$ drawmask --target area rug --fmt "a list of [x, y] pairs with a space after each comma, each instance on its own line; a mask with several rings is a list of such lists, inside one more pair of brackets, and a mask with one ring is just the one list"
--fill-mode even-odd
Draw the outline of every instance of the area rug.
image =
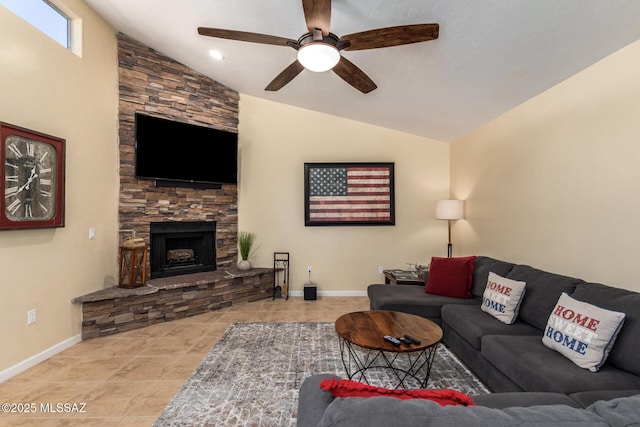
[[[305, 378], [317, 373], [330, 373], [345, 378], [345, 372], [333, 323], [233, 323], [208, 354], [154, 423], [155, 427], [170, 426], [296, 426], [298, 391]], [[451, 388], [468, 394], [482, 394], [490, 391], [441, 343], [436, 354], [428, 385], [429, 389]], [[388, 387], [397, 381], [390, 372], [382, 370], [369, 377], [371, 384]]]

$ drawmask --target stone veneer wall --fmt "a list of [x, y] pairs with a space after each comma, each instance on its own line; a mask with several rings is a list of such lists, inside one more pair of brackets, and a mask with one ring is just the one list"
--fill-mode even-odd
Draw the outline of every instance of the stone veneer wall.
[[135, 152], [135, 113], [139, 112], [164, 118], [236, 132], [238, 127], [238, 93], [126, 36], [118, 34], [119, 85], [119, 138], [120, 160], [120, 192], [119, 215], [121, 240], [132, 235], [124, 230], [135, 230], [137, 237], [143, 237], [148, 245], [150, 244], [150, 222], [180, 221], [216, 221], [216, 251], [218, 268], [234, 267], [237, 259], [237, 186], [224, 184], [221, 190], [162, 187], [154, 187], [154, 180], [140, 180], [135, 178], [134, 164]]

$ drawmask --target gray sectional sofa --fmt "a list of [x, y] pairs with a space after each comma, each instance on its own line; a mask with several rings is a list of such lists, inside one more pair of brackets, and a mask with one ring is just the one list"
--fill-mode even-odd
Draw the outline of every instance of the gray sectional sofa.
[[[443, 407], [428, 401], [406, 401], [385, 397], [362, 399], [357, 398], [335, 399], [329, 393], [319, 389], [320, 375], [308, 378], [300, 390], [298, 425], [401, 425], [383, 422], [386, 413], [395, 413], [402, 425], [478, 425], [489, 423], [493, 425], [553, 425], [560, 424], [583, 425], [640, 425], [640, 293], [560, 275], [479, 255], [475, 260], [470, 300], [426, 294], [424, 286], [376, 284], [368, 286], [370, 309], [400, 311], [423, 316], [442, 326], [444, 334], [443, 342], [495, 393], [474, 397], [480, 408]], [[581, 368], [560, 354], [544, 345], [542, 339], [547, 320], [563, 291], [574, 298], [606, 309], [625, 313], [627, 317], [605, 364], [596, 372]], [[513, 280], [526, 282], [526, 290], [515, 323], [506, 325], [480, 309], [489, 271]]]
[[[429, 318], [442, 326], [445, 344], [494, 392], [553, 392], [567, 394], [590, 391], [595, 392], [607, 390], [640, 390], [640, 294], [635, 292], [547, 272], [525, 265], [518, 265], [478, 255], [475, 261], [470, 299], [458, 299], [426, 294], [423, 286], [411, 285], [396, 286], [375, 284], [368, 287], [371, 310], [392, 310], [413, 313]], [[550, 314], [563, 291], [578, 300], [593, 304], [609, 310], [624, 312], [626, 316], [623, 326], [604, 366], [596, 373], [579, 367], [542, 343], [543, 331]], [[526, 289], [516, 321], [510, 325], [505, 324], [479, 309], [490, 271], [510, 279], [526, 282]]]

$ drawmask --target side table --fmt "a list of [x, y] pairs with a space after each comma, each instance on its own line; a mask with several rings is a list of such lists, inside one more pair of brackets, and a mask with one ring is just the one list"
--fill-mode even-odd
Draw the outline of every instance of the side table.
[[410, 285], [417, 285], [424, 284], [423, 280], [416, 271], [406, 270], [385, 270], [383, 271], [385, 278], [385, 284]]

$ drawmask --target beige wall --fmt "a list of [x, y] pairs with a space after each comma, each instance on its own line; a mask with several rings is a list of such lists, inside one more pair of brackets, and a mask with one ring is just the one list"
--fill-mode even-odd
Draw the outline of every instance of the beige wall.
[[[467, 200], [466, 218], [453, 226], [456, 254], [484, 254], [640, 291], [634, 262], [640, 257], [639, 198], [638, 194], [640, 146], [640, 42], [637, 42], [469, 135], [452, 145], [450, 172], [448, 144], [243, 95], [240, 101], [240, 138], [239, 229], [257, 232], [257, 247], [252, 260], [255, 266], [271, 266], [273, 251], [292, 252], [291, 289], [299, 292], [307, 278], [306, 265], [313, 265], [312, 277], [321, 292], [364, 292], [367, 284], [383, 280], [376, 269], [404, 267], [407, 262], [428, 262], [429, 257], [446, 253], [446, 222], [433, 219], [435, 200], [448, 197], [451, 175], [452, 195]], [[80, 334], [80, 307], [70, 304], [72, 298], [114, 284], [117, 267], [118, 156], [117, 151], [117, 54], [115, 32], [80, 0], [63, 0], [83, 21], [83, 50], [81, 58], [64, 49], [0, 6], [0, 120], [67, 139], [66, 226], [60, 229], [0, 231], [0, 317], [4, 326], [0, 332], [0, 372]], [[322, 161], [393, 161], [396, 166], [396, 227], [305, 227], [303, 205], [303, 163]], [[27, 310], [35, 308], [39, 314], [37, 324], [26, 326]], [[96, 240], [88, 240], [88, 228], [96, 228]]]
[[[65, 228], [15, 231], [0, 231], [0, 317], [3, 326], [0, 332], [0, 372], [79, 334], [81, 323], [80, 307], [70, 303], [72, 298], [111, 285], [117, 270], [117, 206], [118, 194], [117, 153], [117, 70], [116, 39], [114, 31], [80, 0], [65, 0], [65, 4], [83, 20], [83, 50], [82, 58], [65, 49], [0, 5], [0, 120], [66, 139], [66, 224]], [[26, 326], [28, 309], [37, 309], [37, 323]], [[88, 240], [88, 230], [92, 226], [96, 231], [96, 240]]]
[[[353, 121], [272, 102], [241, 94], [240, 101], [239, 134], [240, 141], [239, 229], [257, 233], [257, 249], [251, 261], [255, 266], [272, 266], [273, 251], [287, 251], [291, 253], [291, 290], [300, 291], [307, 280], [306, 265], [313, 266], [312, 280], [317, 283], [319, 292], [365, 291], [367, 284], [383, 280], [383, 276], [377, 273], [379, 265], [388, 268], [404, 268], [407, 262], [427, 262], [432, 255], [446, 255], [446, 223], [434, 219], [434, 200], [449, 197], [449, 145], [439, 142]], [[304, 227], [303, 164], [307, 162], [336, 162], [341, 161], [395, 161], [396, 226], [356, 227]]]
[[466, 220], [459, 221], [454, 228], [454, 238], [461, 242], [458, 253], [473, 254], [479, 253], [633, 290], [640, 290], [637, 265], [640, 258], [640, 191], [640, 42], [636, 42], [524, 104], [453, 144], [451, 154], [452, 194], [466, 200]]

